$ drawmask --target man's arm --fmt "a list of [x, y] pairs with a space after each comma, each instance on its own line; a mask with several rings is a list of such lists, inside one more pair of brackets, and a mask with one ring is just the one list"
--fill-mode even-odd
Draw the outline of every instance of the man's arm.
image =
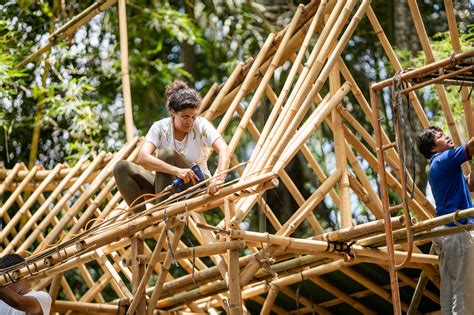
[[2, 300], [13, 308], [17, 310], [29, 313], [38, 314], [42, 314], [42, 309], [40, 304], [36, 298], [29, 296], [24, 296], [19, 294], [12, 289], [8, 285], [0, 288], [0, 299]]
[[[474, 137], [472, 137], [466, 144], [466, 152], [468, 156], [468, 159], [472, 159], [471, 158], [474, 154]], [[467, 178], [469, 188], [471, 192], [474, 191], [474, 171], [471, 171], [471, 172]]]

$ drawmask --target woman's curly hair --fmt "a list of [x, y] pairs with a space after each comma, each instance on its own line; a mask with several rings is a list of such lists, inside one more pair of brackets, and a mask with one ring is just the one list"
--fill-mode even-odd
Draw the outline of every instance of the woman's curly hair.
[[177, 112], [190, 108], [194, 109], [199, 107], [201, 103], [202, 99], [199, 93], [194, 89], [189, 87], [187, 83], [183, 81], [179, 80], [175, 80], [172, 84], [167, 86], [165, 92], [167, 99], [167, 106], [169, 110]]

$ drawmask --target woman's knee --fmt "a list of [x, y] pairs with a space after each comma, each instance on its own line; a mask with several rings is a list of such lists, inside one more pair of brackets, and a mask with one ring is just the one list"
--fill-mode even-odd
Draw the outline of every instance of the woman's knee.
[[121, 160], [117, 162], [116, 162], [114, 166], [112, 171], [115, 178], [123, 178], [123, 176], [127, 176], [130, 172], [130, 162], [125, 160]]

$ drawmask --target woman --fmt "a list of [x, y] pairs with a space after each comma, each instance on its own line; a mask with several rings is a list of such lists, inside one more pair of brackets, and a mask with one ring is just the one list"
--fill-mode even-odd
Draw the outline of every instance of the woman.
[[[147, 193], [159, 193], [177, 177], [182, 179], [188, 186], [196, 183], [199, 179], [190, 168], [193, 163], [197, 163], [206, 178], [212, 177], [207, 166], [207, 158], [212, 148], [218, 153], [218, 166], [215, 174], [222, 174], [211, 179], [207, 192], [213, 194], [217, 193], [220, 187], [224, 183], [229, 163], [229, 157], [227, 144], [215, 128], [204, 118], [198, 116], [199, 107], [202, 99], [198, 92], [190, 87], [183, 81], [177, 80], [166, 88], [167, 106], [171, 116], [160, 120], [154, 123], [146, 136], [136, 161], [139, 165], [124, 160], [117, 162], [113, 169], [113, 173], [120, 192], [129, 206], [137, 197]], [[134, 211], [142, 211], [146, 208], [142, 206]], [[135, 204], [145, 201], [141, 197]]]

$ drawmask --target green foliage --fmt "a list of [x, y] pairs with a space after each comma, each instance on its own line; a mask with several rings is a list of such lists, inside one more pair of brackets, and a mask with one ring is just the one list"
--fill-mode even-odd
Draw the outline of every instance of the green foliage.
[[[422, 97], [425, 107], [429, 110], [428, 114], [432, 123], [447, 130], [448, 128], [446, 121], [445, 116], [440, 104], [438, 95], [433, 85], [430, 85], [416, 92]], [[467, 137], [467, 127], [465, 124], [464, 110], [460, 93], [460, 86], [445, 85], [444, 88], [446, 92], [451, 110], [457, 127], [464, 139]], [[442, 32], [434, 35], [431, 44], [435, 60], [440, 60], [450, 57], [453, 53], [453, 48], [449, 32]], [[427, 58], [422, 50], [415, 56], [405, 50], [398, 50], [397, 54], [401, 61], [403, 68], [407, 69], [412, 68], [418, 68], [427, 64]], [[467, 32], [460, 35], [461, 51], [467, 51], [471, 49], [474, 43], [474, 24], [467, 26]]]

